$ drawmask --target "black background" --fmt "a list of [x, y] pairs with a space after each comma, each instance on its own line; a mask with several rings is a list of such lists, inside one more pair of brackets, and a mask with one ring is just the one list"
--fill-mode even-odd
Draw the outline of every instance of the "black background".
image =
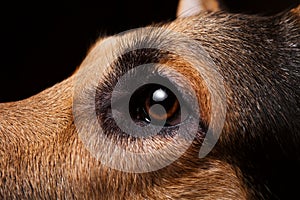
[[30, 2], [26, 1], [14, 2], [12, 1], [8, 4], [1, 5], [2, 14], [1, 19], [1, 33], [0, 42], [1, 46], [0, 81], [0, 102], [14, 101], [26, 98], [41, 91], [70, 76], [83, 60], [89, 48], [100, 35], [109, 35], [155, 22], [166, 21], [174, 19], [176, 11], [177, 1], [164, 0], [162, 1], [122, 1], [110, 0], [106, 1], [96, 0], [45, 0], [37, 2]]
[[[157, 22], [169, 21], [175, 18], [177, 4], [178, 0], [159, 0], [143, 1], [133, 0], [129, 1], [105, 0], [44, 0], [42, 1], [11, 1], [4, 3], [2, 2], [0, 8], [1, 13], [0, 24], [0, 46], [1, 50], [0, 55], [0, 102], [14, 101], [23, 99], [33, 95], [69, 77], [80, 64], [86, 55], [89, 48], [100, 35], [109, 35]], [[299, 0], [277, 1], [266, 0], [262, 1], [246, 1], [228, 0], [232, 12], [249, 11], [253, 12], [270, 11], [270, 2], [276, 11], [284, 8], [292, 3], [299, 3]], [[252, 11], [248, 8], [252, 6]]]

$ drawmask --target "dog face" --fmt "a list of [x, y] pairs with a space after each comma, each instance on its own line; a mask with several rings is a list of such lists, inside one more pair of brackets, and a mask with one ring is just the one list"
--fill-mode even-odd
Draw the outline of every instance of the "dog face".
[[299, 7], [274, 16], [265, 17], [217, 12], [202, 12], [179, 18], [172, 22], [136, 29], [113, 36], [99, 39], [91, 49], [79, 68], [71, 77], [36, 95], [23, 101], [0, 104], [0, 197], [5, 198], [75, 198], [126, 199], [242, 199], [284, 197], [295, 194], [296, 187], [292, 180], [298, 180], [300, 163], [299, 146], [299, 69], [300, 59], [299, 48], [300, 12]]

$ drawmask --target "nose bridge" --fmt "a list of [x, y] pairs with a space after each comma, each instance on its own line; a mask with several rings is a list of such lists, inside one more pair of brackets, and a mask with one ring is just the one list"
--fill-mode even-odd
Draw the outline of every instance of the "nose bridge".
[[46, 138], [56, 133], [65, 128], [68, 124], [72, 122], [71, 118], [72, 116], [72, 76], [70, 78], [27, 99], [19, 101], [0, 104], [0, 140], [5, 141], [14, 139], [21, 144], [27, 140], [28, 142], [33, 141], [37, 141], [42, 138]]

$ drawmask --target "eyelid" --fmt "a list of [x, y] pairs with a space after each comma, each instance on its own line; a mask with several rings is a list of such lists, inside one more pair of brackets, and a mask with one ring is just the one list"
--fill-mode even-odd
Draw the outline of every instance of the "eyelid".
[[[178, 94], [183, 94], [180, 96], [182, 96], [184, 100], [188, 101], [192, 99], [191, 97], [192, 95], [190, 89], [191, 87], [189, 88], [183, 85], [189, 85], [188, 83], [184, 82], [183, 81], [181, 78], [175, 75], [176, 76], [170, 76], [170, 74], [162, 73], [160, 72], [162, 71], [154, 70], [149, 72], [148, 71], [149, 76], [145, 78], [147, 79], [146, 81], [157, 78], [157, 76], [162, 77], [160, 78], [166, 79], [175, 86], [176, 91], [180, 93]], [[119, 92], [115, 94], [119, 97], [117, 101], [114, 102], [112, 103], [116, 103], [127, 97], [132, 94], [130, 92], [126, 90], [116, 91], [114, 89], [114, 92]], [[132, 77], [135, 77], [133, 74]], [[155, 81], [156, 80], [152, 81], [155, 82]], [[170, 90], [172, 89], [170, 88], [169, 88]], [[121, 84], [123, 83], [118, 83]]]
[[[154, 68], [150, 67], [150, 68], [146, 67], [142, 70], [146, 70], [145, 73], [146, 76], [142, 77], [136, 76], [135, 68], [132, 69], [129, 76], [121, 82], [117, 82], [115, 86], [112, 90], [117, 98], [112, 98], [109, 104], [113, 104], [115, 109], [124, 109], [120, 107], [124, 106], [124, 99], [129, 100], [133, 92], [127, 90], [126, 82], [133, 81], [130, 79], [136, 79], [137, 82], [146, 83], [150, 83], [151, 81], [155, 83], [159, 79], [164, 79], [168, 81], [172, 87], [169, 89], [176, 94], [177, 98], [182, 100], [180, 101], [185, 105], [180, 105], [185, 108], [191, 117], [197, 118], [201, 118], [201, 116], [197, 116], [195, 110], [199, 110], [199, 103], [195, 102], [195, 98], [196, 96], [191, 83], [188, 78], [176, 70], [170, 67], [162, 66], [161, 68], [159, 64]], [[121, 81], [119, 77], [115, 77], [115, 80]], [[115, 87], [118, 83], [121, 87]], [[120, 88], [116, 91], [115, 88]]]
[[[171, 70], [165, 69], [161, 70], [157, 70], [156, 74], [157, 73], [160, 76], [164, 78], [166, 78], [174, 85], [176, 90], [177, 90], [180, 95], [181, 96], [176, 98], [182, 98], [183, 102], [186, 103], [186, 107], [187, 107], [192, 111], [195, 109], [199, 109], [192, 106], [190, 106], [195, 104], [191, 103], [190, 104], [187, 102], [193, 102], [195, 95], [195, 94], [191, 85], [191, 83], [188, 83], [184, 81], [188, 78], [185, 77], [184, 79], [181, 77], [180, 77], [177, 75], [179, 72], [174, 73], [174, 74], [169, 71]], [[193, 111], [192, 113], [194, 113]]]
[[111, 98], [111, 104], [115, 105], [119, 105], [119, 103], [121, 103], [125, 101], [125, 98], [126, 100], [129, 96], [130, 98], [131, 93], [128, 91], [125, 90], [121, 91], [114, 91], [115, 95], [119, 97], [117, 98]]

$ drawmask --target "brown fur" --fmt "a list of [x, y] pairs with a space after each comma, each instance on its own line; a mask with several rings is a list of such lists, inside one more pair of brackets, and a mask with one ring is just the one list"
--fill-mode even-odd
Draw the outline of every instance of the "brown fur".
[[[291, 183], [285, 182], [298, 176], [296, 170], [290, 172], [281, 170], [294, 170], [286, 166], [281, 166], [280, 163], [299, 165], [299, 108], [299, 92], [300, 12], [300, 7], [289, 12], [272, 17], [263, 17], [229, 14], [220, 12], [211, 14], [203, 13], [198, 16], [176, 20], [164, 26], [180, 32], [199, 41], [219, 68], [224, 78], [228, 108], [224, 130], [218, 143], [210, 154], [202, 159], [198, 159], [199, 141], [195, 141], [189, 150], [179, 159], [170, 165], [157, 171], [140, 174], [122, 172], [105, 167], [86, 150], [77, 134], [73, 120], [72, 109], [74, 82], [74, 75], [60, 83], [28, 99], [17, 102], [0, 104], [0, 199], [7, 199], [243, 199], [281, 197], [296, 193]], [[200, 77], [191, 69], [183, 71], [194, 83], [193, 87], [199, 90], [206, 87], [197, 83]], [[204, 110], [211, 111], [206, 101], [210, 98], [198, 97]], [[286, 185], [281, 193], [276, 190], [282, 186], [281, 179]], [[180, 61], [175, 59], [174, 67], [180, 69]], [[279, 172], [286, 173], [287, 178], [280, 179]]]

